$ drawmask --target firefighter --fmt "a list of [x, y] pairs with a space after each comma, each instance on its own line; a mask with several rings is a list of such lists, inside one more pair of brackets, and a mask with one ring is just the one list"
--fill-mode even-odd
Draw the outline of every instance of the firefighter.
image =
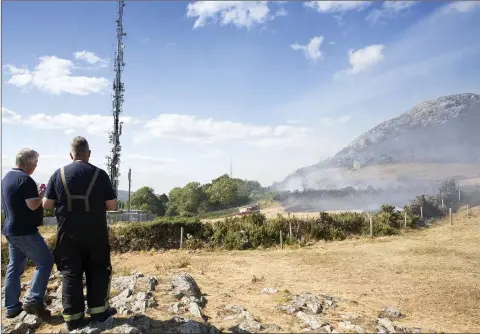
[[116, 195], [109, 178], [105, 171], [89, 163], [90, 151], [87, 140], [82, 137], [77, 137], [72, 140], [70, 156], [73, 162], [57, 170], [51, 177], [48, 183], [43, 203], [43, 207], [47, 209], [55, 208], [55, 212], [58, 222], [56, 244], [54, 254], [54, 260], [57, 267], [63, 276], [63, 286], [62, 295], [63, 315], [68, 331], [73, 330], [83, 325], [85, 308], [82, 281], [84, 273], [86, 278], [88, 312], [92, 321], [102, 322], [117, 313], [114, 308], [109, 307], [109, 295], [111, 276], [112, 272], [106, 215], [106, 210], [114, 210], [116, 206]]

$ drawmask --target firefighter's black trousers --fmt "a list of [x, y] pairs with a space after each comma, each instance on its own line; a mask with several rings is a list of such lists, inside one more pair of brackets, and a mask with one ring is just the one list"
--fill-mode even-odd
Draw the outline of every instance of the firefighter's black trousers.
[[81, 236], [64, 232], [59, 229], [57, 236], [57, 240], [55, 250], [55, 262], [58, 269], [63, 274], [63, 287], [62, 294], [63, 314], [65, 321], [70, 321], [79, 319], [84, 316], [85, 306], [82, 281], [84, 272], [86, 277], [87, 297], [87, 303], [90, 314], [98, 314], [104, 312], [109, 306], [108, 302], [112, 269], [111, 270], [110, 249], [108, 239], [108, 233], [91, 233], [92, 231], [84, 230]]

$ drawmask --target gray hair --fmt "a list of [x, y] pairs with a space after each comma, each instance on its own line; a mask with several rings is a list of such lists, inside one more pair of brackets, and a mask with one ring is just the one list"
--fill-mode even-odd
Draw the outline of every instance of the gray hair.
[[71, 152], [73, 156], [77, 156], [83, 154], [85, 154], [89, 152], [89, 146], [88, 142], [84, 137], [78, 136], [72, 140], [71, 147]]
[[34, 150], [28, 148], [24, 148], [17, 153], [16, 158], [16, 165], [19, 166], [23, 166], [27, 167], [31, 166], [38, 160], [39, 156], [39, 154]]

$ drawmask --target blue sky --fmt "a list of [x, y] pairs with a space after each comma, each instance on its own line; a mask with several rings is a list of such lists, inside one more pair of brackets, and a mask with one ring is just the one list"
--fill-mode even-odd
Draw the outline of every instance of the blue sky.
[[[378, 123], [398, 115], [422, 101], [445, 95], [466, 92], [480, 93], [480, 3], [472, 1], [448, 2], [416, 2], [412, 1], [380, 2], [329, 1], [313, 2], [142, 2], [128, 1], [124, 9], [125, 49], [125, 82], [124, 126], [120, 189], [127, 189], [127, 168], [132, 167], [133, 189], [147, 185], [161, 193], [192, 180], [206, 182], [227, 171], [232, 158], [234, 176], [258, 180], [266, 185], [282, 179], [297, 168], [314, 164], [329, 156]], [[84, 135], [91, 142], [92, 162], [103, 168], [109, 148], [107, 133], [111, 126], [111, 84], [113, 77], [112, 59], [115, 48], [116, 2], [3, 2], [2, 7], [2, 152], [3, 173], [13, 164], [16, 151], [23, 147], [31, 147], [40, 152], [40, 162], [33, 178], [44, 183], [55, 169], [68, 162], [69, 141], [76, 135]]]

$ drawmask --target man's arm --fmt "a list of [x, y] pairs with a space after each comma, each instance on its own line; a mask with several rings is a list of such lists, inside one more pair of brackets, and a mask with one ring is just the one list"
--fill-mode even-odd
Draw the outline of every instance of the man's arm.
[[106, 172], [102, 170], [101, 172], [101, 176], [102, 182], [104, 186], [104, 195], [105, 207], [107, 211], [115, 210], [117, 206], [117, 197], [113, 188], [111, 181], [108, 176]]
[[43, 208], [46, 209], [54, 209], [55, 207], [57, 196], [55, 188], [55, 183], [57, 175], [56, 171], [50, 178], [48, 183], [47, 185], [45, 198], [43, 200]]
[[36, 184], [31, 177], [29, 177], [25, 179], [25, 180], [20, 186], [21, 191], [23, 195], [23, 197], [26, 202], [27, 206], [30, 210], [34, 211], [42, 205], [43, 192], [41, 193], [40, 194]]

